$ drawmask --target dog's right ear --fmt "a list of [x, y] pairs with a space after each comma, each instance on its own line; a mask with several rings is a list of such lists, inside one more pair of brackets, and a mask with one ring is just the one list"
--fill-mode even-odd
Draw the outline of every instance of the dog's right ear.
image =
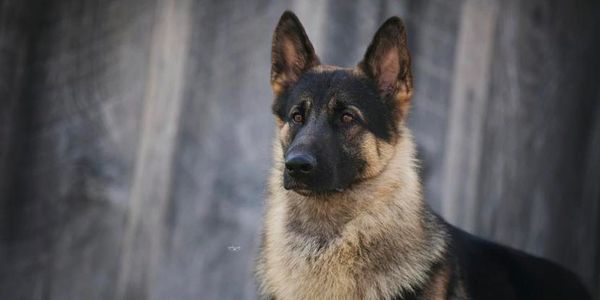
[[302, 73], [310, 68], [320, 64], [319, 60], [309, 39], [308, 38], [302, 25], [294, 13], [286, 10], [282, 15], [277, 25], [273, 36], [272, 49], [271, 84], [274, 95], [279, 96], [292, 85], [296, 82]]

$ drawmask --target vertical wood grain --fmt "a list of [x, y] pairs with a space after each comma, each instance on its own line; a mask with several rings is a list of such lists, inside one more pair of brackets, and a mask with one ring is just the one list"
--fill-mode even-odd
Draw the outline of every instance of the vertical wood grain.
[[121, 264], [117, 289], [117, 299], [150, 299], [148, 292], [153, 282], [163, 242], [163, 226], [167, 204], [170, 199], [170, 189], [173, 154], [175, 147], [181, 108], [188, 41], [190, 27], [189, 14], [190, 2], [183, 0], [159, 0], [156, 9], [155, 24], [152, 29], [152, 40], [146, 89], [140, 139], [135, 167], [129, 212], [127, 216], [127, 222], [122, 251]]
[[484, 134], [482, 125], [485, 118], [488, 98], [488, 91], [490, 78], [489, 73], [490, 65], [493, 58], [494, 38], [494, 32], [496, 27], [497, 11], [496, 4], [490, 1], [472, 1], [468, 0], [463, 2], [456, 53], [448, 127], [446, 138], [447, 143], [444, 170], [444, 181], [442, 189], [442, 204], [444, 216], [453, 223], [471, 231], [475, 229], [475, 220], [469, 212], [477, 210], [477, 189], [480, 167], [482, 135]]

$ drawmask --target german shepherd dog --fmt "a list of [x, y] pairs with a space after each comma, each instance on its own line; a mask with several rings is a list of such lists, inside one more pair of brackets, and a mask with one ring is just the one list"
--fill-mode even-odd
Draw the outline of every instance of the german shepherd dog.
[[277, 132], [274, 144], [274, 166], [269, 180], [261, 247], [256, 270], [261, 296], [267, 299], [561, 299], [590, 299], [589, 294], [574, 274], [546, 260], [475, 237], [448, 224], [432, 211], [424, 201], [415, 158], [415, 146], [406, 122], [413, 90], [410, 59], [405, 28], [400, 18], [392, 16], [378, 29], [361, 62], [354, 68], [343, 68], [321, 64], [298, 18], [292, 12], [284, 12], [273, 35], [271, 83], [275, 98], [272, 108], [276, 121]]

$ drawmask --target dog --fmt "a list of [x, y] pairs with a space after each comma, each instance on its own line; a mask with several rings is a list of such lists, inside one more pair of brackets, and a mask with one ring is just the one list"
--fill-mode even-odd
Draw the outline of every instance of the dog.
[[267, 299], [590, 299], [590, 295], [573, 273], [549, 261], [475, 237], [449, 224], [431, 210], [423, 199], [413, 139], [406, 124], [413, 88], [410, 57], [405, 27], [399, 17], [391, 17], [378, 29], [361, 62], [354, 68], [343, 68], [321, 64], [301, 23], [292, 12], [285, 11], [280, 19], [273, 34], [271, 76], [270, 81], [274, 96], [272, 107], [277, 130], [273, 146], [274, 164], [269, 180], [260, 251], [255, 265], [260, 296]]

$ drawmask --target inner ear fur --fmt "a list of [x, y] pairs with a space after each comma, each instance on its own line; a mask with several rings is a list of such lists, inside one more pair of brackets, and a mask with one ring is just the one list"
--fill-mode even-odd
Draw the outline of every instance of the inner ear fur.
[[295, 14], [289, 11], [285, 11], [282, 15], [273, 34], [272, 51], [271, 86], [273, 91], [276, 96], [280, 96], [296, 82], [302, 73], [311, 68], [320, 64], [319, 60], [309, 39], [302, 25]]
[[382, 24], [376, 33], [372, 41], [368, 47], [363, 59], [357, 66], [362, 72], [373, 80], [383, 98], [391, 98], [395, 100], [401, 117], [406, 116], [410, 105], [410, 99], [413, 91], [410, 57], [407, 41], [406, 29], [401, 19], [397, 17], [392, 17]]

